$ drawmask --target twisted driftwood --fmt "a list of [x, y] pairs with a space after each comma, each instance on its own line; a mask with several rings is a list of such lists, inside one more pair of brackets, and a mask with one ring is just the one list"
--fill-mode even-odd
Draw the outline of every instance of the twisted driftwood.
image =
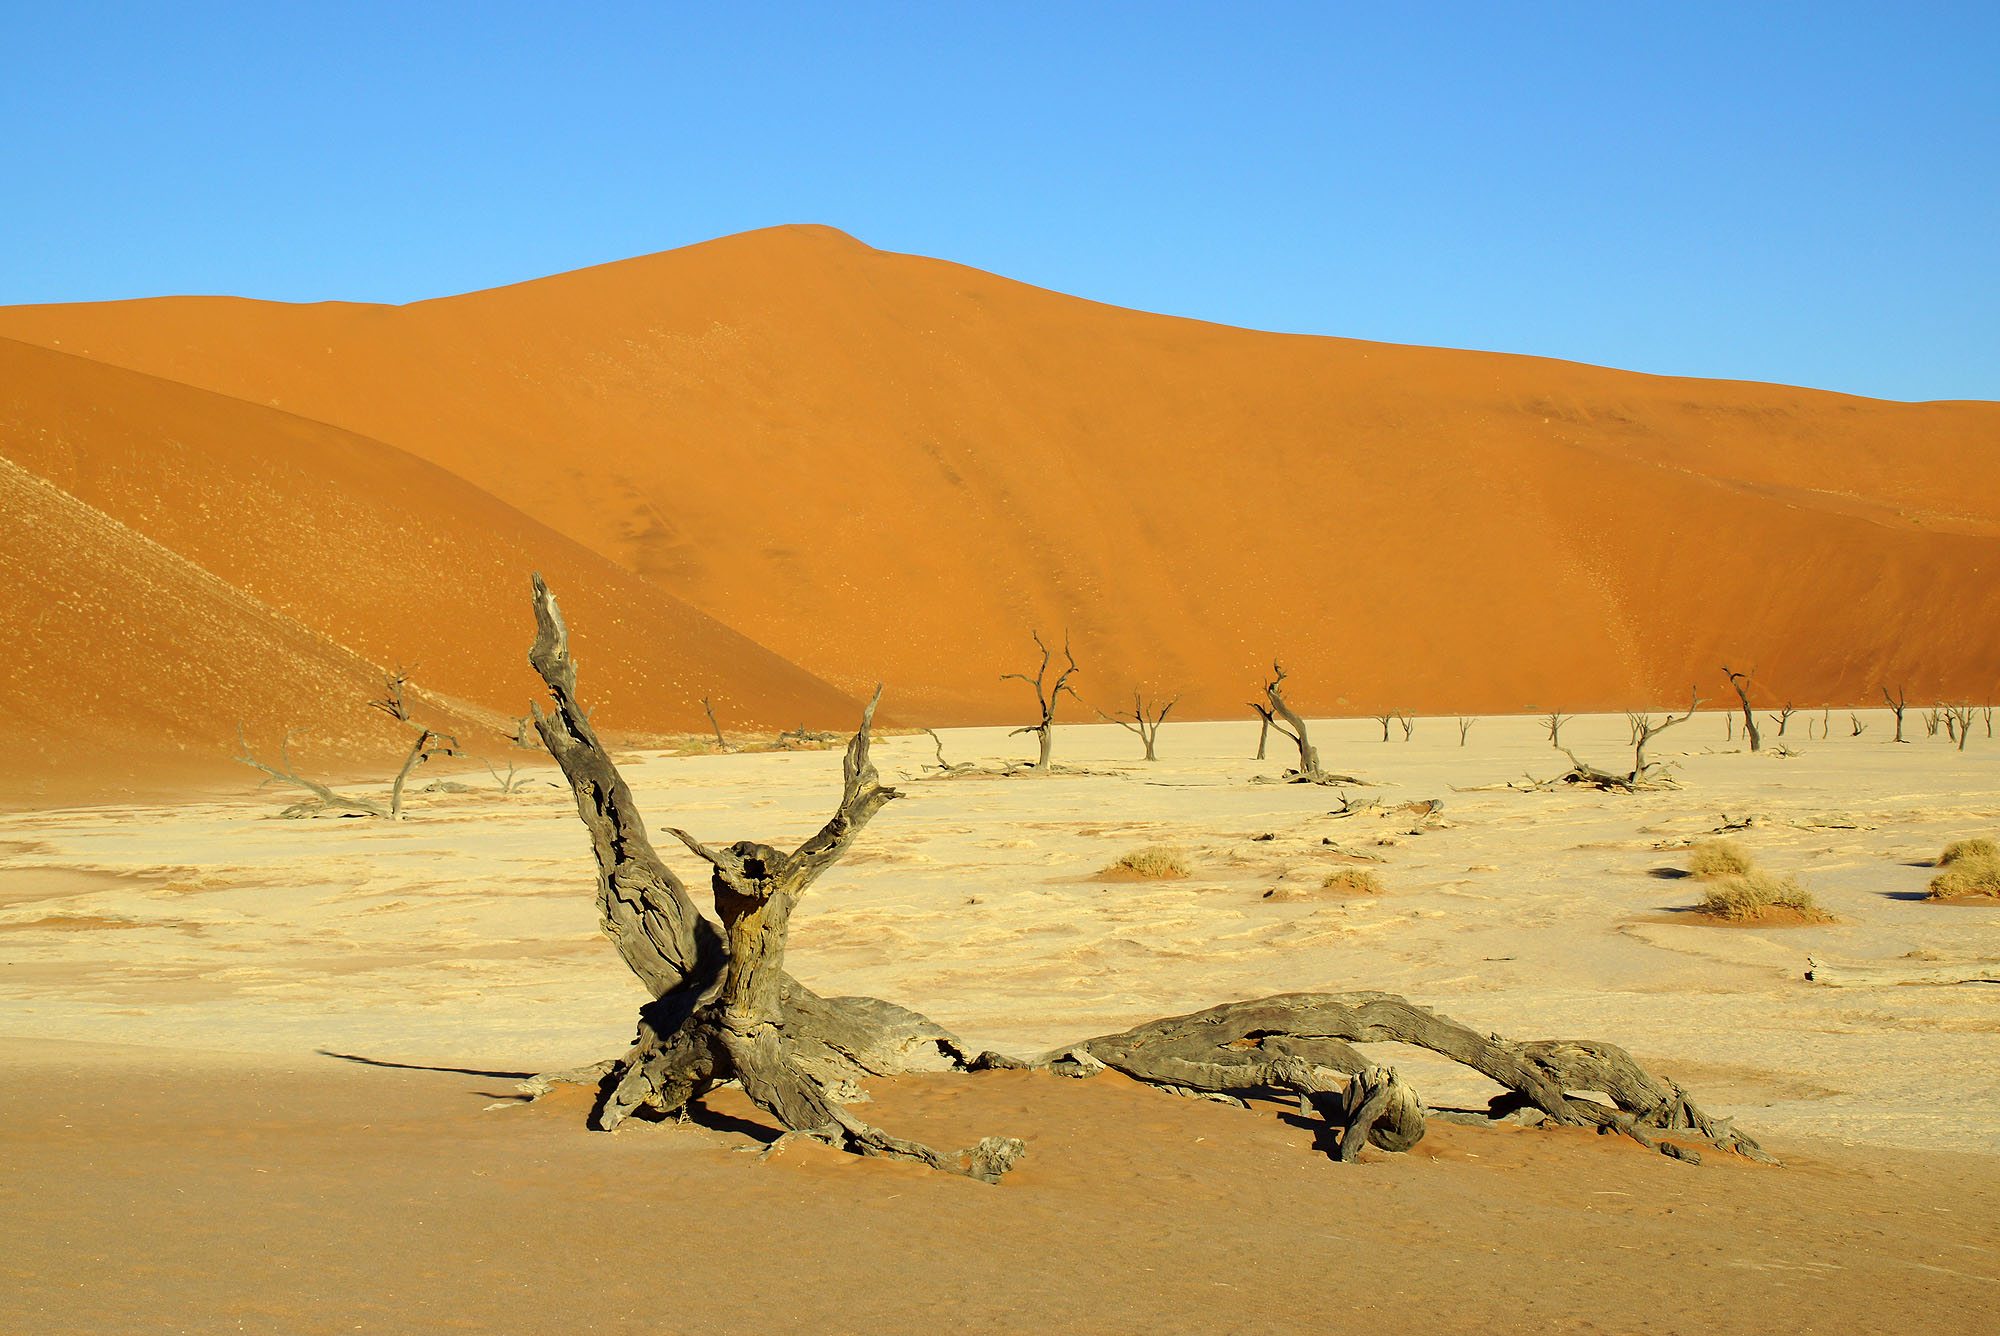
[[1020, 1140], [989, 1136], [966, 1150], [943, 1152], [872, 1127], [844, 1108], [865, 1076], [1028, 1067], [1084, 1077], [1110, 1067], [1157, 1088], [1227, 1099], [1252, 1091], [1294, 1095], [1325, 1119], [1336, 1158], [1352, 1161], [1364, 1145], [1405, 1151], [1423, 1136], [1424, 1107], [1397, 1074], [1364, 1058], [1352, 1043], [1403, 1042], [1444, 1054], [1487, 1074], [1511, 1092], [1492, 1111], [1497, 1118], [1531, 1106], [1553, 1123], [1612, 1129], [1684, 1158], [1699, 1158], [1681, 1142], [1699, 1141], [1758, 1157], [1755, 1143], [1705, 1115], [1673, 1084], [1654, 1080], [1614, 1045], [1585, 1042], [1503, 1043], [1386, 993], [1294, 994], [1231, 1004], [1083, 1041], [1032, 1061], [970, 1050], [928, 1018], [877, 998], [819, 998], [783, 970], [789, 919], [798, 899], [898, 792], [882, 785], [868, 751], [879, 686], [846, 750], [841, 801], [823, 829], [789, 853], [750, 840], [715, 849], [679, 828], [668, 832], [710, 866], [719, 928], [700, 913], [684, 884], [653, 850], [635, 802], [576, 697], [576, 672], [556, 598], [534, 577], [538, 632], [529, 659], [551, 691], [552, 711], [534, 710], [534, 724], [571, 785], [596, 858], [601, 926], [654, 999], [641, 1007], [635, 1040], [623, 1055], [573, 1070], [536, 1077], [521, 1088], [532, 1097], [563, 1081], [597, 1087], [592, 1126], [608, 1131], [636, 1112], [672, 1115], [709, 1090], [732, 1080], [785, 1130], [862, 1154], [905, 1159], [991, 1183], [1025, 1152]]

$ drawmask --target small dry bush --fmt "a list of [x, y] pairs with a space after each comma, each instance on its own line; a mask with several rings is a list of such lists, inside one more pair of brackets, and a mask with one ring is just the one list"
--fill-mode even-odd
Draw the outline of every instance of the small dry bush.
[[1688, 872], [1696, 878], [1710, 878], [1747, 875], [1753, 869], [1753, 860], [1748, 851], [1737, 841], [1726, 838], [1702, 840], [1693, 845], [1688, 858]]
[[[1949, 860], [1949, 866], [1929, 883], [1929, 897], [1935, 899], [1946, 899], [1960, 897], [1981, 897], [2000, 898], [2000, 853], [1987, 854], [1971, 853]], [[1968, 841], [1964, 843], [1992, 845], [1986, 841]]]
[[1751, 921], [1769, 917], [1776, 911], [1792, 911], [1808, 922], [1828, 921], [1833, 917], [1793, 878], [1754, 870], [1720, 877], [1706, 890], [1697, 908], [1702, 913], [1733, 921]]
[[1983, 837], [1955, 841], [1947, 845], [1934, 862], [1937, 867], [1948, 867], [1964, 861], [1985, 862], [2000, 861], [2000, 846], [1992, 840]]
[[1148, 846], [1125, 853], [1101, 872], [1105, 874], [1157, 879], [1184, 878], [1191, 874], [1182, 849], [1165, 846]]
[[1321, 890], [1349, 894], [1381, 894], [1384, 888], [1380, 876], [1372, 870], [1351, 867], [1329, 872], [1321, 882]]

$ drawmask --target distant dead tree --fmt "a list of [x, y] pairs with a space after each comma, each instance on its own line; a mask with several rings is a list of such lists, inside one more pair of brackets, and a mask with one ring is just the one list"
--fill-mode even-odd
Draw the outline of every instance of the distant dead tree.
[[1990, 703], [1983, 707], [1983, 719], [1987, 736], [1990, 740], [1993, 735], [1993, 707]]
[[[1830, 705], [1823, 707], [1822, 718], [1820, 728], [1820, 738], [1825, 739], [1830, 738]], [[1810, 725], [1809, 727], [1809, 738], [1810, 736]]]
[[368, 705], [384, 712], [398, 721], [407, 722], [411, 719], [403, 696], [415, 664], [406, 669], [399, 661], [394, 670], [385, 674], [383, 699], [367, 701]]
[[1309, 782], [1319, 782], [1323, 775], [1317, 750], [1308, 740], [1305, 722], [1287, 702], [1282, 691], [1282, 683], [1288, 674], [1274, 659], [1272, 679], [1264, 685], [1263, 692], [1271, 713], [1271, 725], [1292, 740], [1298, 749], [1299, 766], [1292, 774], [1295, 778]]
[[389, 817], [401, 820], [403, 791], [408, 777], [434, 755], [460, 756], [455, 738], [427, 729], [421, 729], [393, 782]]
[[1566, 723], [1571, 721], [1575, 716], [1564, 715], [1557, 711], [1551, 711], [1542, 717], [1541, 721], [1548, 734], [1552, 747], [1560, 749], [1560, 728]]
[[1267, 704], [1253, 701], [1246, 704], [1260, 716], [1260, 728], [1257, 749], [1254, 759], [1261, 760], [1266, 759], [1268, 735], [1273, 725], [1273, 717]]
[[281, 741], [280, 764], [273, 766], [257, 759], [248, 746], [243, 726], [240, 722], [238, 730], [240, 754], [234, 759], [267, 776], [259, 790], [275, 784], [298, 788], [312, 795], [311, 799], [289, 806], [280, 813], [286, 817], [310, 816], [323, 812], [356, 816], [388, 817], [389, 813], [381, 804], [370, 799], [354, 798], [336, 792], [327, 785], [300, 775], [289, 755], [289, 743], [295, 732], [288, 729]]
[[1650, 715], [1642, 714], [1632, 716], [1635, 726], [1634, 742], [1635, 762], [1632, 774], [1635, 781], [1644, 777], [1648, 768], [1646, 749], [1652, 738], [1669, 728], [1690, 719], [1704, 702], [1691, 690], [1691, 704], [1685, 712], [1678, 716], [1668, 715], [1656, 722]]
[[1413, 733], [1414, 718], [1407, 710], [1397, 713], [1397, 721], [1402, 729], [1405, 741], [1410, 741]]
[[1749, 673], [1741, 673], [1730, 668], [1725, 664], [1723, 670], [1739, 698], [1750, 749], [1753, 753], [1761, 750], [1761, 741], [1748, 691], [1754, 675], [1754, 669]]
[[481, 758], [503, 794], [514, 794], [529, 781], [526, 775], [517, 777], [517, 766], [510, 760], [507, 774], [503, 777], [491, 761]]
[[1178, 701], [1178, 696], [1161, 705], [1149, 707], [1138, 690], [1134, 690], [1134, 710], [1129, 714], [1112, 715], [1098, 709], [1100, 717], [1138, 735], [1144, 747], [1144, 760], [1156, 761], [1155, 743], [1159, 730], [1168, 714]]
[[1467, 736], [1471, 727], [1479, 721], [1477, 717], [1458, 717], [1457, 722], [1462, 748], [1467, 745]]
[[718, 721], [709, 696], [703, 696], [701, 701], [712, 728], [718, 748], [727, 751], [729, 746]]
[[1895, 696], [1890, 696], [1888, 688], [1884, 685], [1881, 689], [1889, 708], [1893, 711], [1896, 724], [1894, 742], [1899, 743], [1907, 742], [1904, 736], [1904, 714], [1907, 704], [1904, 688], [1899, 686]]
[[1398, 719], [1396, 712], [1392, 711], [1373, 716], [1382, 729], [1382, 740], [1385, 744], [1391, 740], [1390, 726]]
[[1770, 715], [1770, 719], [1777, 724], [1777, 736], [1781, 738], [1785, 735], [1786, 729], [1789, 719], [1795, 712], [1795, 706], [1788, 700], [1778, 712]]
[[1939, 727], [1941, 719], [1941, 710], [1937, 707], [1932, 707], [1924, 712], [1921, 717], [1925, 725], [1927, 737], [1934, 737]]
[[1948, 717], [1954, 726], [1957, 744], [1960, 751], [1964, 750], [1970, 731], [1974, 709], [1970, 704], [1964, 702], [1946, 707]]
[[1015, 730], [1009, 736], [1031, 733], [1038, 737], [1039, 753], [1036, 770], [1039, 775], [1049, 773], [1053, 725], [1057, 703], [1064, 692], [1081, 703], [1068, 679], [1079, 671], [1070, 649], [1066, 634], [1064, 646], [1066, 665], [1059, 671], [1052, 684], [1047, 680], [1053, 656], [1036, 631], [1032, 637], [1041, 654], [1041, 662], [1034, 679], [1021, 673], [1003, 674], [1000, 680], [1019, 679], [1035, 690], [1040, 717], [1037, 722]]
[[273, 766], [258, 760], [252, 755], [239, 723], [240, 755], [234, 759], [268, 776], [260, 788], [276, 783], [299, 788], [311, 794], [312, 798], [282, 810], [281, 816], [298, 817], [327, 813], [402, 819], [404, 787], [410, 775], [434, 755], [458, 756], [455, 738], [422, 728], [392, 783], [391, 801], [386, 808], [379, 802], [342, 795], [324, 784], [299, 775], [289, 756], [289, 742], [294, 733], [288, 730], [281, 744], [281, 766]]
[[1868, 727], [1867, 723], [1861, 720], [1857, 714], [1850, 712], [1851, 737], [1858, 737], [1863, 735]]
[[554, 596], [535, 578], [537, 634], [529, 659], [550, 690], [552, 709], [537, 716], [537, 727], [569, 781], [597, 863], [596, 909], [603, 928], [650, 998], [637, 1017], [636, 1038], [606, 1061], [530, 1079], [519, 1090], [536, 1098], [558, 1084], [578, 1084], [595, 1092], [589, 1125], [608, 1131], [636, 1112], [671, 1118], [708, 1092], [731, 1081], [785, 1132], [857, 1154], [891, 1157], [993, 1184], [1027, 1149], [1020, 1140], [992, 1135], [963, 1150], [942, 1151], [868, 1125], [846, 1107], [867, 1077], [925, 1071], [1031, 1070], [1082, 1078], [1109, 1067], [1150, 1086], [1238, 1097], [1251, 1091], [1287, 1091], [1325, 1122], [1329, 1150], [1340, 1161], [1354, 1161], [1364, 1143], [1391, 1152], [1410, 1150], [1424, 1134], [1424, 1105], [1408, 1084], [1351, 1045], [1413, 1043], [1478, 1071], [1514, 1094], [1504, 1108], [1533, 1107], [1559, 1127], [1602, 1127], [1681, 1160], [1700, 1161], [1698, 1145], [1767, 1160], [1751, 1138], [1702, 1112], [1679, 1087], [1654, 1079], [1620, 1047], [1584, 1039], [1512, 1043], [1386, 993], [1292, 994], [1222, 1004], [1194, 1015], [1160, 1018], [1028, 1059], [977, 1051], [916, 1012], [872, 997], [821, 998], [785, 971], [790, 918], [808, 888], [843, 856], [877, 811], [901, 795], [883, 786], [869, 755], [869, 733], [879, 688], [846, 751], [839, 804], [822, 829], [790, 852], [748, 839], [717, 849], [671, 826], [668, 833], [711, 867], [715, 918], [703, 914], [684, 882], [651, 846], [639, 807], [577, 699], [577, 672]]

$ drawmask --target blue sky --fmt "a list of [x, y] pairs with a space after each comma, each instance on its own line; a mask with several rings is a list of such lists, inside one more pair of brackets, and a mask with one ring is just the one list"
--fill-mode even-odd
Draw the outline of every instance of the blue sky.
[[1780, 381], [1890, 398], [2000, 398], [2000, 4], [1151, 4], [31, 5], [0, 1], [0, 304], [212, 292], [287, 300], [407, 301], [506, 283], [781, 222], [826, 222], [879, 247], [940, 256], [1095, 300], [1254, 327], [1546, 355], [1662, 373]]

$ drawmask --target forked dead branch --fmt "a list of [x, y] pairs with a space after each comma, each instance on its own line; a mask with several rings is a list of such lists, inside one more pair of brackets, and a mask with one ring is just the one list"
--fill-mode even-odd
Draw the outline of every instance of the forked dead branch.
[[533, 582], [537, 633], [529, 659], [550, 690], [554, 709], [534, 712], [536, 727], [570, 783], [596, 859], [601, 926], [654, 1000], [640, 1008], [636, 1039], [622, 1056], [527, 1082], [523, 1092], [537, 1096], [558, 1081], [596, 1086], [592, 1125], [607, 1131], [638, 1111], [673, 1116], [705, 1092], [732, 1080], [790, 1136], [806, 1136], [860, 1154], [909, 1159], [945, 1171], [995, 1183], [1025, 1150], [1021, 1141], [993, 1135], [962, 1151], [941, 1151], [870, 1126], [843, 1107], [869, 1075], [1027, 1067], [1081, 1078], [1110, 1067], [1163, 1090], [1231, 1099], [1251, 1094], [1294, 1095], [1326, 1120], [1327, 1150], [1353, 1161], [1364, 1144], [1405, 1151], [1423, 1135], [1425, 1107], [1408, 1084], [1352, 1047], [1356, 1043], [1406, 1043], [1445, 1055], [1487, 1075], [1506, 1089], [1487, 1116], [1613, 1130], [1680, 1159], [1698, 1160], [1697, 1143], [1764, 1159], [1753, 1141], [1701, 1112], [1674, 1083], [1654, 1079], [1614, 1045], [1583, 1041], [1506, 1043], [1386, 993], [1290, 994], [1221, 1006], [1069, 1045], [1034, 1060], [970, 1052], [962, 1042], [918, 1013], [875, 998], [820, 998], [784, 972], [790, 914], [811, 883], [836, 862], [871, 818], [899, 794], [881, 784], [868, 750], [879, 687], [845, 753], [840, 803], [823, 828], [790, 853], [748, 839], [717, 849], [679, 828], [668, 832], [709, 865], [720, 929], [701, 914], [684, 884], [654, 851], [631, 793], [578, 700], [576, 667], [557, 603], [538, 575]]

